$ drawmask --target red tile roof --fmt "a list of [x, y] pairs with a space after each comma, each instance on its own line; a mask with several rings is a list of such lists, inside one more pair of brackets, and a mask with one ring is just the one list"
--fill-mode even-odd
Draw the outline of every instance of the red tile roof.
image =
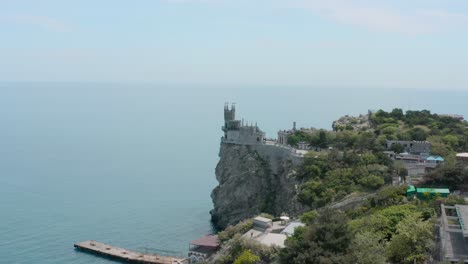
[[202, 246], [209, 247], [218, 247], [220, 243], [219, 244], [218, 236], [216, 235], [207, 235], [191, 242], [192, 245]]

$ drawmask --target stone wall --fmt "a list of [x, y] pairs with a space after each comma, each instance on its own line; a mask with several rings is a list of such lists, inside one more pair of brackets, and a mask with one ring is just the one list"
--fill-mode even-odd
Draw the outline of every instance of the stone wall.
[[421, 153], [431, 153], [431, 146], [430, 142], [426, 141], [403, 141], [391, 140], [387, 140], [387, 150], [390, 150], [393, 144], [399, 144], [403, 146], [405, 151], [405, 152], [418, 154]]
[[242, 126], [237, 130], [227, 130], [226, 133], [226, 139], [223, 140], [226, 142], [238, 144], [244, 144], [248, 145], [257, 144], [263, 144], [264, 139], [265, 137], [265, 133], [255, 126]]

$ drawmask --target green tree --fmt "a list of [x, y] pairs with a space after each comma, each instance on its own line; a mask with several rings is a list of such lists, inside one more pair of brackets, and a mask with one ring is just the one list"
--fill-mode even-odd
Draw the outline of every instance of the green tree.
[[378, 213], [372, 213], [374, 214], [364, 216], [360, 218], [351, 221], [349, 224], [353, 231], [360, 232], [371, 232], [377, 234], [382, 238], [391, 237], [392, 233], [389, 229], [391, 224], [390, 220], [383, 215]]
[[353, 220], [350, 223], [351, 228], [355, 231], [360, 232], [368, 231], [370, 232], [379, 233], [381, 237], [387, 240], [391, 239], [395, 234], [397, 230], [397, 225], [404, 219], [410, 215], [414, 214], [417, 209], [416, 205], [407, 204], [402, 205], [390, 206], [380, 210], [373, 211], [371, 214], [361, 218]]
[[396, 135], [399, 130], [399, 128], [395, 126], [388, 126], [386, 127], [381, 130], [381, 134], [386, 135]]
[[350, 246], [350, 251], [353, 257], [355, 263], [364, 264], [382, 264], [386, 263], [385, 250], [385, 245], [381, 237], [378, 233], [365, 231], [367, 232], [363, 232], [357, 233]]
[[218, 237], [221, 242], [223, 243], [233, 238], [236, 234], [243, 233], [244, 233], [251, 229], [253, 225], [253, 221], [252, 219], [248, 219], [238, 223], [239, 224], [228, 226], [225, 230], [218, 233]]
[[346, 257], [346, 253], [352, 237], [352, 234], [347, 224], [348, 219], [345, 214], [340, 211], [326, 209], [319, 217], [315, 223], [303, 229], [299, 229], [300, 234], [288, 239], [285, 244], [287, 246], [281, 250], [279, 254], [280, 263], [288, 264], [293, 263], [302, 264], [325, 263], [352, 263]]
[[358, 135], [358, 138], [356, 143], [357, 147], [361, 149], [361, 150], [368, 149], [373, 149], [375, 146], [376, 135], [374, 133], [370, 132], [363, 132]]
[[462, 205], [468, 204], [467, 203], [462, 195], [456, 195], [452, 194], [445, 198], [439, 198], [440, 203], [436, 205], [438, 206], [435, 208], [439, 209], [440, 208], [440, 204], [443, 203], [444, 205], [453, 206], [457, 204]]
[[456, 148], [458, 146], [459, 142], [459, 140], [457, 136], [449, 134], [450, 135], [445, 135], [442, 139], [443, 142], [453, 148]]
[[287, 143], [292, 146], [297, 146], [298, 143], [302, 141], [309, 142], [311, 139], [311, 135], [303, 131], [296, 131], [296, 132], [288, 137]]
[[447, 157], [451, 155], [454, 155], [455, 152], [454, 151], [451, 147], [440, 141], [433, 141], [433, 138], [435, 137], [429, 137], [428, 140], [431, 144], [432, 146], [431, 151], [433, 155], [439, 155], [443, 157]]
[[371, 153], [366, 153], [361, 155], [361, 159], [364, 165], [368, 165], [373, 164], [378, 162], [378, 158], [374, 155]]
[[414, 127], [414, 128], [408, 131], [411, 136], [412, 141], [413, 140], [420, 141], [425, 141], [428, 136], [427, 132], [422, 128], [420, 127]]
[[384, 185], [384, 181], [383, 178], [380, 177], [375, 175], [370, 174], [360, 179], [359, 183], [365, 187], [373, 189], [376, 189]]
[[406, 191], [407, 187], [405, 186], [400, 187], [390, 186], [386, 186], [382, 188], [381, 188], [373, 198], [371, 198], [376, 206], [388, 206], [401, 204], [406, 196]]
[[301, 222], [309, 225], [313, 223], [317, 218], [319, 215], [316, 210], [312, 210], [312, 211], [307, 212], [303, 214], [300, 218]]
[[251, 253], [250, 250], [244, 250], [239, 257], [238, 256], [234, 262], [234, 264], [252, 264], [257, 263], [260, 259], [259, 257]]
[[342, 253], [346, 251], [348, 247], [351, 240], [352, 234], [349, 227], [347, 223], [348, 220], [346, 216], [343, 212], [334, 210], [326, 209], [320, 216], [318, 220], [320, 224], [316, 225], [313, 225], [305, 235], [306, 239], [317, 242], [320, 247], [327, 251], [338, 253]]
[[407, 141], [412, 140], [411, 136], [408, 132], [404, 131], [400, 131], [397, 135], [397, 139], [399, 140], [403, 140]]
[[394, 108], [390, 114], [390, 116], [398, 120], [402, 120], [404, 118], [404, 114], [402, 109], [396, 108], [395, 109]]
[[404, 177], [408, 175], [408, 171], [405, 165], [402, 161], [395, 161], [393, 165], [393, 168], [396, 174], [400, 176]]
[[462, 165], [457, 163], [451, 162], [445, 162], [444, 164], [429, 173], [425, 177], [426, 182], [446, 187], [455, 187], [464, 182], [468, 177], [468, 171], [464, 169]]
[[429, 221], [422, 221], [418, 215], [413, 215], [407, 217], [397, 225], [397, 234], [392, 239], [387, 249], [389, 258], [397, 263], [421, 263], [429, 258], [430, 253], [433, 249], [434, 245], [433, 223]]
[[402, 153], [406, 150], [405, 149], [403, 145], [399, 143], [394, 143], [396, 144], [392, 144], [391, 148], [389, 149], [395, 152], [396, 153]]
[[321, 182], [316, 180], [312, 180], [303, 184], [299, 193], [298, 196], [299, 201], [305, 204], [311, 205], [316, 202], [320, 197], [323, 190], [324, 189]]
[[318, 143], [317, 146], [321, 148], [326, 148], [328, 145], [328, 141], [326, 132], [324, 130], [320, 130], [319, 135]]

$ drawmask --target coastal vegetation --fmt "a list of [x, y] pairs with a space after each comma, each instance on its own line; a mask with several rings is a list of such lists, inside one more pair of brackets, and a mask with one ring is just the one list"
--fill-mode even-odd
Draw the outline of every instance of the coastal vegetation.
[[[297, 147], [305, 142], [312, 150], [307, 153], [292, 175], [298, 183], [297, 188], [297, 200], [306, 208], [311, 209], [298, 217], [306, 225], [296, 229], [293, 235], [286, 240], [284, 248], [266, 247], [240, 236], [253, 225], [250, 220], [228, 228], [219, 234], [223, 247], [229, 249], [213, 263], [225, 264], [236, 263], [296, 263], [300, 264], [319, 263], [422, 263], [432, 258], [437, 258], [437, 240], [436, 231], [437, 219], [440, 215], [440, 205], [466, 204], [462, 196], [453, 195], [443, 198], [438, 195], [428, 196], [423, 200], [406, 198], [407, 185], [396, 187], [390, 185], [394, 176], [407, 176], [407, 170], [401, 162], [395, 161], [383, 152], [387, 149], [387, 140], [430, 141], [432, 148], [432, 154], [444, 156], [445, 162], [425, 175], [424, 182], [433, 187], [442, 186], [454, 189], [468, 180], [468, 168], [455, 160], [455, 153], [468, 150], [468, 123], [452, 117], [434, 114], [427, 110], [403, 112], [400, 108], [387, 112], [382, 110], [354, 119], [348, 116], [338, 123], [334, 123], [333, 131], [310, 129], [297, 130], [288, 137], [288, 144]], [[351, 197], [366, 195], [356, 207], [336, 209], [333, 205]], [[404, 145], [394, 144], [391, 150], [397, 153], [404, 152]]]
[[[306, 221], [306, 227], [296, 230], [295, 234], [287, 240], [286, 247], [279, 252], [280, 263], [421, 263], [436, 255], [436, 237], [435, 232], [436, 220], [439, 215], [440, 204], [466, 204], [462, 196], [452, 195], [446, 198], [435, 197], [426, 201], [414, 200], [408, 201], [405, 195], [406, 186], [398, 187], [387, 186], [378, 191], [376, 195], [361, 206], [345, 212], [326, 209], [312, 221]], [[307, 212], [303, 217], [311, 213]]]
[[[406, 175], [405, 169], [389, 159], [382, 153], [386, 148], [387, 140], [427, 141], [431, 143], [431, 154], [443, 156], [446, 162], [435, 170], [427, 175], [425, 180], [428, 184], [447, 187], [454, 187], [464, 182], [468, 175], [468, 169], [455, 162], [455, 153], [468, 150], [468, 122], [457, 119], [449, 116], [433, 114], [429, 110], [415, 111], [406, 111], [396, 108], [389, 112], [379, 110], [367, 116], [369, 125], [358, 127], [362, 130], [356, 130], [352, 118], [347, 125], [334, 125], [334, 131], [318, 130], [298, 130], [288, 138], [288, 144], [295, 146], [300, 142], [304, 142], [320, 152], [309, 152], [299, 172], [299, 176], [307, 180], [301, 187], [300, 200], [308, 205], [314, 203], [319, 207], [354, 191], [374, 190], [391, 181], [391, 174]], [[391, 149], [397, 153], [404, 152], [404, 147], [400, 144], [394, 144]]]
[[437, 168], [433, 171], [425, 175], [425, 183], [434, 186], [445, 186], [453, 188], [461, 184], [465, 183], [468, 179], [468, 167], [461, 163], [453, 161], [448, 161]]
[[[307, 226], [296, 228], [294, 234], [286, 240], [284, 248], [268, 247], [247, 238], [241, 237], [242, 231], [232, 236], [232, 238], [223, 242], [223, 255], [218, 257], [213, 263], [223, 264], [234, 263], [276, 263], [283, 264], [297, 263], [301, 264], [324, 263], [361, 263], [365, 264], [384, 263], [421, 263], [437, 255], [436, 220], [440, 215], [440, 204], [465, 204], [463, 197], [454, 195], [444, 198], [437, 196], [427, 200], [408, 200], [405, 192], [406, 186], [397, 187], [385, 186], [377, 191], [376, 195], [367, 199], [361, 206], [347, 210], [338, 210], [327, 208], [318, 211], [314, 210], [304, 213], [300, 218]], [[241, 223], [229, 230], [242, 230], [245, 223]]]
[[391, 161], [387, 156], [373, 153], [369, 151], [358, 152], [352, 150], [342, 152], [334, 151], [315, 153], [317, 152], [309, 152], [304, 159], [303, 163], [298, 170], [297, 177], [304, 182], [300, 187], [298, 197], [299, 201], [312, 207], [320, 207], [334, 201], [339, 200], [351, 193], [356, 192], [367, 192], [375, 190], [387, 183], [391, 181], [391, 173], [393, 170], [393, 165]]
[[433, 154], [447, 156], [456, 152], [462, 151], [468, 149], [468, 122], [457, 119], [449, 116], [433, 114], [427, 110], [402, 112], [404, 110], [396, 108], [389, 112], [383, 110], [379, 110], [367, 117], [368, 126], [362, 126], [357, 131], [351, 122], [346, 125], [334, 125], [333, 131], [319, 130], [299, 130], [288, 138], [288, 144], [295, 146], [300, 142], [305, 142], [316, 148], [327, 148], [332, 147], [342, 150], [346, 149], [371, 150], [384, 150], [386, 140], [409, 140], [422, 141], [427, 140], [432, 144]]
[[235, 225], [228, 226], [226, 229], [218, 233], [218, 237], [220, 241], [221, 242], [225, 242], [231, 239], [237, 234], [242, 234], [246, 232], [253, 227], [253, 220], [251, 219], [247, 219]]

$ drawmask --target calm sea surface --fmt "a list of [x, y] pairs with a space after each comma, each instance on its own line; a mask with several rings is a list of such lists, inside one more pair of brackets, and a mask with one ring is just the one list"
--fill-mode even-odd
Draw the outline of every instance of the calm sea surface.
[[107, 260], [73, 250], [73, 242], [92, 239], [131, 249], [151, 252], [164, 250], [174, 254], [185, 254], [190, 240], [211, 232], [208, 212], [212, 207], [210, 192], [216, 185], [214, 170], [216, 165], [223, 120], [223, 106], [225, 101], [236, 101], [239, 116], [250, 122], [256, 122], [271, 138], [278, 129], [290, 128], [293, 121], [297, 121], [298, 126], [330, 128], [332, 121], [345, 114], [366, 113], [368, 109], [400, 107], [406, 109], [429, 109], [434, 112], [463, 114], [468, 117], [468, 92], [426, 92], [414, 90], [348, 89], [292, 88], [284, 87], [267, 88], [241, 87], [181, 87], [141, 84], [25, 84], [1, 83], [0, 91], [0, 263], [114, 263]]

